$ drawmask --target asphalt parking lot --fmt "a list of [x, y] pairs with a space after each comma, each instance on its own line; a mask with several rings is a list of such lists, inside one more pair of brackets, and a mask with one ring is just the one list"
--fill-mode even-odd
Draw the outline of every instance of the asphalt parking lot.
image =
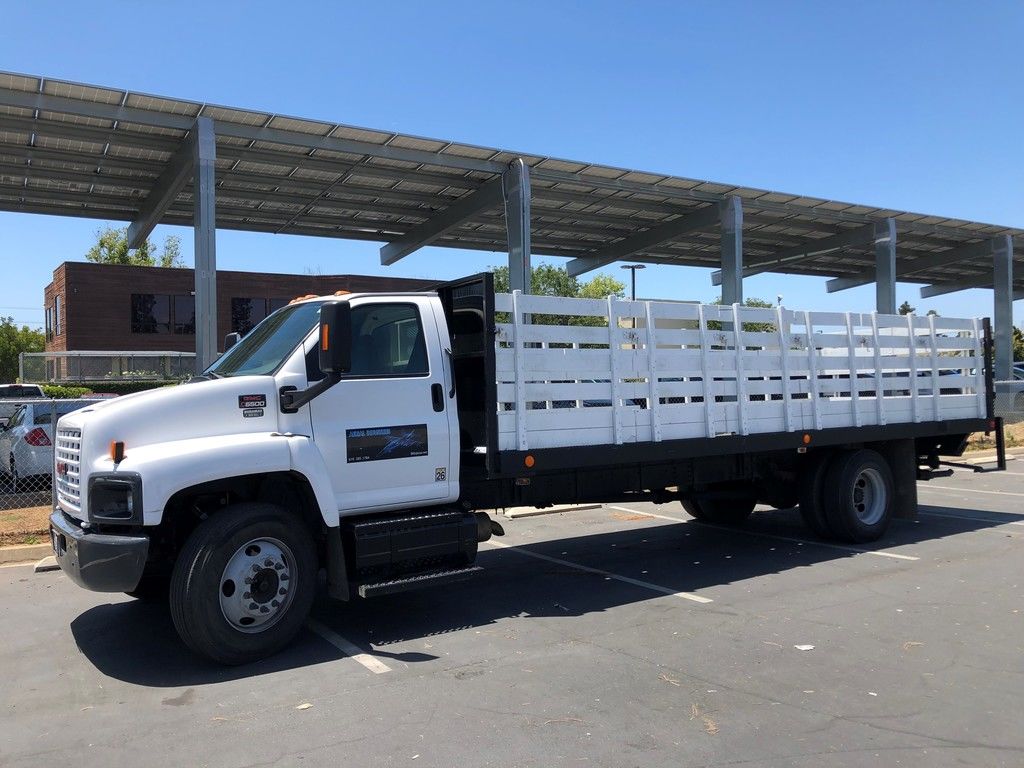
[[795, 510], [759, 513], [741, 531], [709, 527], [691, 521], [678, 505], [623, 504], [567, 514], [522, 518], [505, 524], [507, 536], [483, 547], [485, 574], [471, 582], [346, 605], [319, 602], [309, 629], [291, 649], [259, 665], [225, 670], [197, 660], [179, 644], [165, 608], [80, 590], [59, 573], [35, 574], [26, 567], [0, 567], [0, 764], [9, 768], [44, 764], [182, 766], [316, 765], [415, 766], [861, 766], [926, 765], [1019, 766], [1024, 764], [1024, 599], [1024, 459], [1006, 473], [977, 475], [965, 471], [922, 485], [920, 520], [896, 522], [883, 542], [861, 549], [818, 542], [802, 528]]

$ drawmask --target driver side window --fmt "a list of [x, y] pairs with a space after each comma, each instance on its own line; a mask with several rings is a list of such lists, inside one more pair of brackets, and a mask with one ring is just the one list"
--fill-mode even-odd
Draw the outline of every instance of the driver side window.
[[[380, 303], [359, 306], [352, 310], [352, 367], [348, 377], [373, 378], [423, 376], [428, 375], [429, 367], [422, 324], [416, 305], [404, 303]], [[323, 378], [318, 362], [318, 351], [315, 345], [306, 357], [308, 380], [312, 382]]]

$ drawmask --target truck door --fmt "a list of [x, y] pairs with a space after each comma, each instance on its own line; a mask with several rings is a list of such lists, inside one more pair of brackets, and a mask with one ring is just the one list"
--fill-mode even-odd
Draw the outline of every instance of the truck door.
[[447, 501], [457, 485], [449, 470], [450, 453], [449, 402], [446, 385], [445, 362], [434, 316], [427, 297], [390, 298], [386, 300], [354, 300], [352, 310], [352, 370], [341, 381], [310, 404], [313, 435], [327, 465], [341, 514], [370, 509], [390, 508]]

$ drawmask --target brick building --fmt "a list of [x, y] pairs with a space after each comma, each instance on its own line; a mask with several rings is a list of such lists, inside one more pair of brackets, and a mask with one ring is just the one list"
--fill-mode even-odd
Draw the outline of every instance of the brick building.
[[[113, 350], [195, 352], [194, 277], [192, 269], [108, 265], [83, 262], [64, 262], [53, 272], [53, 280], [44, 290], [46, 351]], [[217, 271], [217, 324], [219, 340], [232, 331], [244, 333], [268, 314], [297, 296], [308, 294], [324, 295], [339, 291], [415, 291], [432, 287], [435, 281], [360, 275], [299, 275]]]

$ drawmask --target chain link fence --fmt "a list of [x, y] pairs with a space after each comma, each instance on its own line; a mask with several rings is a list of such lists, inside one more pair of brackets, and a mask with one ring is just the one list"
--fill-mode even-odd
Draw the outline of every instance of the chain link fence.
[[[60, 417], [98, 401], [94, 399], [55, 399], [39, 397], [20, 399], [0, 399], [0, 544], [38, 543], [45, 540], [49, 513], [55, 504], [53, 484], [54, 449], [57, 421]], [[77, 466], [69, 469], [77, 473]]]
[[94, 383], [121, 381], [181, 381], [195, 375], [195, 353], [181, 352], [92, 351], [21, 353], [19, 357], [19, 380], [28, 383], [51, 383], [62, 384], [83, 382]]
[[1024, 422], [1024, 380], [995, 381], [995, 406], [996, 416], [1002, 417], [1006, 425], [1017, 424]]

